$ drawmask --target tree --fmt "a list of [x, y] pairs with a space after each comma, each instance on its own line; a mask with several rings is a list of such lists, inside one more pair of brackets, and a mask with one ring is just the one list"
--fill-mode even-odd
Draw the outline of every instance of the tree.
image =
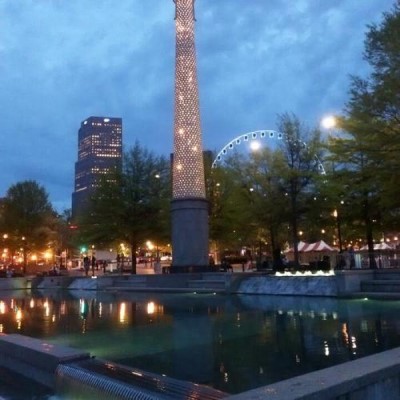
[[72, 213], [71, 209], [65, 209], [61, 214], [57, 216], [57, 222], [55, 228], [57, 232], [57, 237], [55, 245], [57, 255], [60, 260], [60, 266], [63, 266], [63, 262], [64, 258], [62, 254], [66, 252], [65, 262], [69, 258], [73, 257], [74, 248], [75, 246], [74, 241], [74, 237], [76, 232], [77, 226], [72, 223]]
[[209, 175], [206, 174], [207, 190], [207, 198], [209, 202], [209, 224], [210, 240], [214, 243], [218, 261], [220, 257], [220, 252], [222, 248], [232, 247], [234, 239], [232, 234], [235, 229], [238, 213], [240, 212], [235, 201], [235, 193], [237, 190], [237, 186], [233, 171], [227, 165], [224, 168], [220, 167], [215, 168], [209, 171]]
[[39, 185], [36, 181], [28, 180], [12, 185], [7, 192], [3, 202], [3, 208], [1, 216], [1, 229], [8, 234], [9, 239], [9, 243], [14, 245], [14, 251], [19, 247], [23, 247], [24, 263], [24, 273], [26, 272], [27, 262], [27, 252], [45, 248], [50, 241], [55, 239], [55, 233], [54, 228], [56, 220], [56, 215], [48, 199], [48, 195], [43, 187]]
[[400, 49], [400, 1], [398, 0], [390, 12], [384, 13], [380, 24], [373, 24], [369, 26], [369, 30], [366, 35], [364, 57], [372, 69], [372, 73], [365, 79], [353, 77], [349, 100], [346, 110], [346, 116], [353, 121], [354, 126], [361, 125], [361, 131], [368, 132], [369, 146], [369, 156], [376, 165], [375, 175], [380, 182], [383, 210], [390, 220], [396, 219], [398, 224], [400, 215], [400, 207], [399, 192], [397, 183], [400, 177], [400, 161], [399, 157], [400, 147], [400, 61], [399, 57]]
[[278, 118], [278, 130], [284, 134], [284, 138], [281, 148], [281, 161], [277, 166], [277, 176], [279, 176], [279, 184], [282, 190], [289, 199], [290, 221], [295, 262], [298, 266], [299, 262], [298, 249], [297, 245], [299, 241], [299, 221], [310, 208], [310, 200], [313, 196], [316, 181], [321, 171], [322, 145], [320, 139], [320, 131], [316, 129], [311, 130], [305, 127], [295, 115], [283, 114]]
[[337, 162], [342, 162], [347, 167], [342, 169], [341, 174], [349, 189], [354, 210], [359, 210], [361, 215], [354, 214], [352, 219], [361, 221], [364, 225], [370, 256], [370, 265], [375, 266], [373, 251], [373, 236], [374, 224], [382, 223], [397, 226], [400, 221], [400, 195], [397, 183], [400, 177], [400, 163], [399, 159], [400, 145], [400, 98], [398, 94], [400, 90], [400, 21], [400, 2], [397, 0], [391, 12], [384, 13], [382, 23], [370, 25], [366, 35], [364, 57], [373, 70], [367, 78], [352, 77], [349, 100], [339, 126], [349, 135], [332, 143], [331, 150]]
[[274, 261], [275, 266], [279, 265], [283, 243], [287, 241], [287, 229], [284, 228], [288, 221], [289, 215], [288, 211], [289, 207], [288, 199], [281, 185], [281, 175], [277, 172], [282, 170], [283, 157], [281, 151], [274, 151], [266, 148], [257, 152], [251, 153], [249, 159], [241, 167], [243, 183], [245, 189], [242, 193], [245, 202], [244, 206], [252, 215], [248, 217], [259, 244], [259, 262], [261, 262], [261, 252], [262, 243], [269, 242]]
[[108, 245], [123, 240], [130, 244], [132, 259], [132, 273], [136, 273], [136, 254], [138, 247], [151, 237], [161, 241], [167, 237], [169, 216], [170, 184], [170, 173], [169, 162], [163, 157], [155, 156], [137, 142], [124, 156], [122, 171], [114, 171], [113, 179], [103, 180], [91, 199], [88, 211], [78, 224], [82, 232], [81, 239], [100, 245]]
[[[292, 240], [297, 250], [299, 222], [311, 208], [309, 199], [314, 197], [314, 192], [321, 167], [319, 159], [322, 150], [318, 130], [310, 131], [301, 124], [298, 118], [292, 115], [284, 114], [279, 118], [279, 129], [285, 135], [282, 146], [274, 150], [267, 149], [247, 155], [235, 153], [225, 161], [224, 168], [218, 168], [215, 172], [216, 182], [211, 203], [211, 230], [213, 238], [227, 242], [231, 233], [239, 233], [242, 245], [257, 242], [260, 249], [263, 242], [270, 242], [275, 266], [279, 266], [283, 244], [288, 238], [288, 225], [292, 229]], [[298, 252], [295, 260], [298, 264]]]
[[[340, 125], [345, 129], [348, 134], [339, 138], [332, 140], [330, 146], [331, 158], [337, 165], [335, 172], [330, 177], [332, 184], [341, 188], [337, 190], [341, 203], [349, 205], [346, 217], [348, 224], [354, 227], [363, 226], [368, 245], [373, 249], [373, 234], [374, 228], [381, 220], [381, 186], [375, 174], [376, 164], [371, 156], [370, 147], [367, 134], [363, 135], [363, 131], [360, 125], [355, 126], [355, 121], [351, 119], [342, 119]], [[371, 251], [370, 266], [375, 267], [375, 260]]]

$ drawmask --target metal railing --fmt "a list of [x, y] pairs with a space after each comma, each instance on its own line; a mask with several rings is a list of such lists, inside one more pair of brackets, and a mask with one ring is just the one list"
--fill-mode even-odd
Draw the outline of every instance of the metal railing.
[[72, 395], [79, 392], [79, 398], [113, 399], [154, 400], [158, 399], [193, 400], [197, 399], [208, 400], [217, 400], [227, 397], [227, 394], [207, 386], [196, 384], [167, 377], [113, 363], [92, 358], [72, 364], [60, 364], [56, 371], [56, 388], [58, 393]]

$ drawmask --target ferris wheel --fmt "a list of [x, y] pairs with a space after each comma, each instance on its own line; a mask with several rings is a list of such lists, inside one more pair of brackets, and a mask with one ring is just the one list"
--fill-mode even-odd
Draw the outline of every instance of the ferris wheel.
[[[284, 139], [285, 135], [281, 132], [273, 130], [257, 130], [240, 135], [235, 138], [229, 142], [219, 151], [212, 164], [212, 168], [216, 168], [220, 164], [223, 162], [224, 158], [229, 152], [234, 150], [238, 148], [243, 144], [248, 144], [251, 150], [256, 150], [261, 147], [260, 141], [270, 141], [275, 144], [280, 141]], [[325, 170], [323, 165], [317, 156], [315, 156], [319, 173], [325, 175]], [[301, 146], [307, 147], [307, 144], [305, 142], [301, 142]]]

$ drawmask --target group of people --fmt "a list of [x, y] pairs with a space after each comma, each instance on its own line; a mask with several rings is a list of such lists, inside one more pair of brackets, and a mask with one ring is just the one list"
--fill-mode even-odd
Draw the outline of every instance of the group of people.
[[355, 267], [355, 252], [353, 247], [349, 247], [349, 248], [344, 251], [343, 251], [338, 254], [337, 261], [336, 269], [354, 269]]
[[92, 256], [90, 257], [86, 255], [83, 259], [83, 265], [86, 277], [87, 276], [89, 275], [90, 266], [92, 270], [92, 276], [95, 276], [95, 269], [98, 270], [98, 264], [95, 256]]

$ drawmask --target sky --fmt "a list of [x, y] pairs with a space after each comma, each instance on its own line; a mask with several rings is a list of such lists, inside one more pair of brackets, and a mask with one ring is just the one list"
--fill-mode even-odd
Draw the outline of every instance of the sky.
[[[174, 4], [171, 0], [0, 0], [0, 116], [1, 120], [0, 197], [5, 196], [9, 187], [24, 180], [35, 180], [45, 188], [54, 207], [60, 212], [71, 207], [71, 195], [74, 189], [74, 165], [78, 157], [77, 146], [79, 124], [90, 116], [122, 117], [123, 121], [123, 146], [126, 151], [137, 141], [154, 153], [168, 156], [172, 152], [174, 99], [175, 39]], [[277, 115], [293, 113], [310, 128], [318, 126], [325, 115], [341, 113], [347, 100], [351, 75], [366, 76], [370, 70], [363, 58], [364, 40], [368, 25], [382, 21], [382, 13], [392, 10], [394, 0], [196, 0], [196, 44], [203, 148], [217, 152], [234, 138], [245, 133], [263, 129], [276, 129]]]

